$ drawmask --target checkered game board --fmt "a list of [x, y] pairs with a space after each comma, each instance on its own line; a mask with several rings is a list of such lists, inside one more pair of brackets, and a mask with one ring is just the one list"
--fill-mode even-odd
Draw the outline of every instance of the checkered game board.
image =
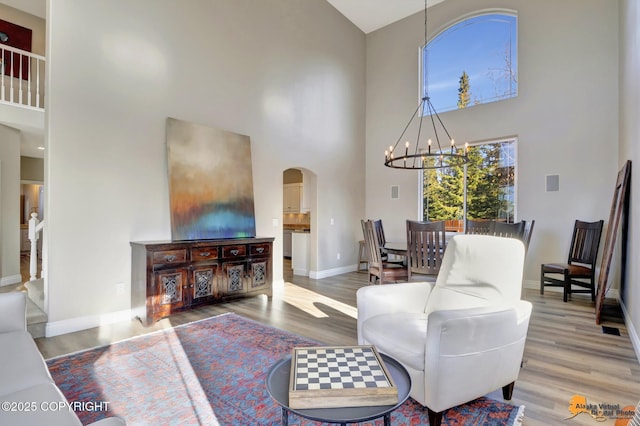
[[394, 387], [388, 376], [377, 353], [372, 346], [355, 346], [353, 347], [334, 347], [296, 348], [294, 356], [293, 381], [294, 390], [299, 391], [329, 389], [385, 388]]

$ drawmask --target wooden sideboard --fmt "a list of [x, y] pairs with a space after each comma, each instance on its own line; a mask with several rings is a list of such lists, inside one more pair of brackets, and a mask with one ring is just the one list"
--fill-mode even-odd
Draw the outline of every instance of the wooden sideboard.
[[156, 321], [175, 312], [181, 311], [227, 299], [265, 294], [271, 299], [272, 293], [272, 246], [274, 238], [256, 238], [216, 240], [131, 242], [132, 252], [132, 267], [131, 298], [132, 310], [146, 327]]

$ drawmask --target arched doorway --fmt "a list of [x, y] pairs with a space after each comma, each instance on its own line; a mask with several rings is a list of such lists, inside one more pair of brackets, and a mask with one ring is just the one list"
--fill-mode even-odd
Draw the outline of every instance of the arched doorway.
[[283, 250], [283, 276], [286, 282], [293, 275], [309, 276], [312, 272], [317, 270], [317, 175], [308, 169], [297, 167], [293, 167], [283, 170]]

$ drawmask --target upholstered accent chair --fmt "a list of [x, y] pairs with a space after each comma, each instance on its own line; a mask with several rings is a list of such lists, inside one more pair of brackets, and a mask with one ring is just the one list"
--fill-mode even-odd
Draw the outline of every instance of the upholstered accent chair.
[[532, 305], [521, 298], [524, 257], [524, 244], [517, 239], [483, 235], [456, 235], [449, 242], [435, 283], [423, 282], [402, 283], [391, 286], [371, 286], [360, 288], [357, 292], [358, 319], [357, 324], [358, 343], [362, 345], [374, 345], [378, 350], [395, 358], [407, 368], [412, 380], [411, 397], [428, 408], [430, 425], [440, 425], [444, 411], [502, 388], [504, 399], [510, 399], [521, 365]]

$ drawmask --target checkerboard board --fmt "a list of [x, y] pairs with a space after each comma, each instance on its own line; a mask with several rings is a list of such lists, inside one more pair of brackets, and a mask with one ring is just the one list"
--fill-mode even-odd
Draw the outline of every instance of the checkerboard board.
[[295, 348], [293, 352], [290, 382], [289, 402], [290, 408], [323, 408], [372, 405], [388, 405], [397, 403], [397, 389], [379, 354], [373, 346], [347, 346], [343, 347], [321, 347]]

